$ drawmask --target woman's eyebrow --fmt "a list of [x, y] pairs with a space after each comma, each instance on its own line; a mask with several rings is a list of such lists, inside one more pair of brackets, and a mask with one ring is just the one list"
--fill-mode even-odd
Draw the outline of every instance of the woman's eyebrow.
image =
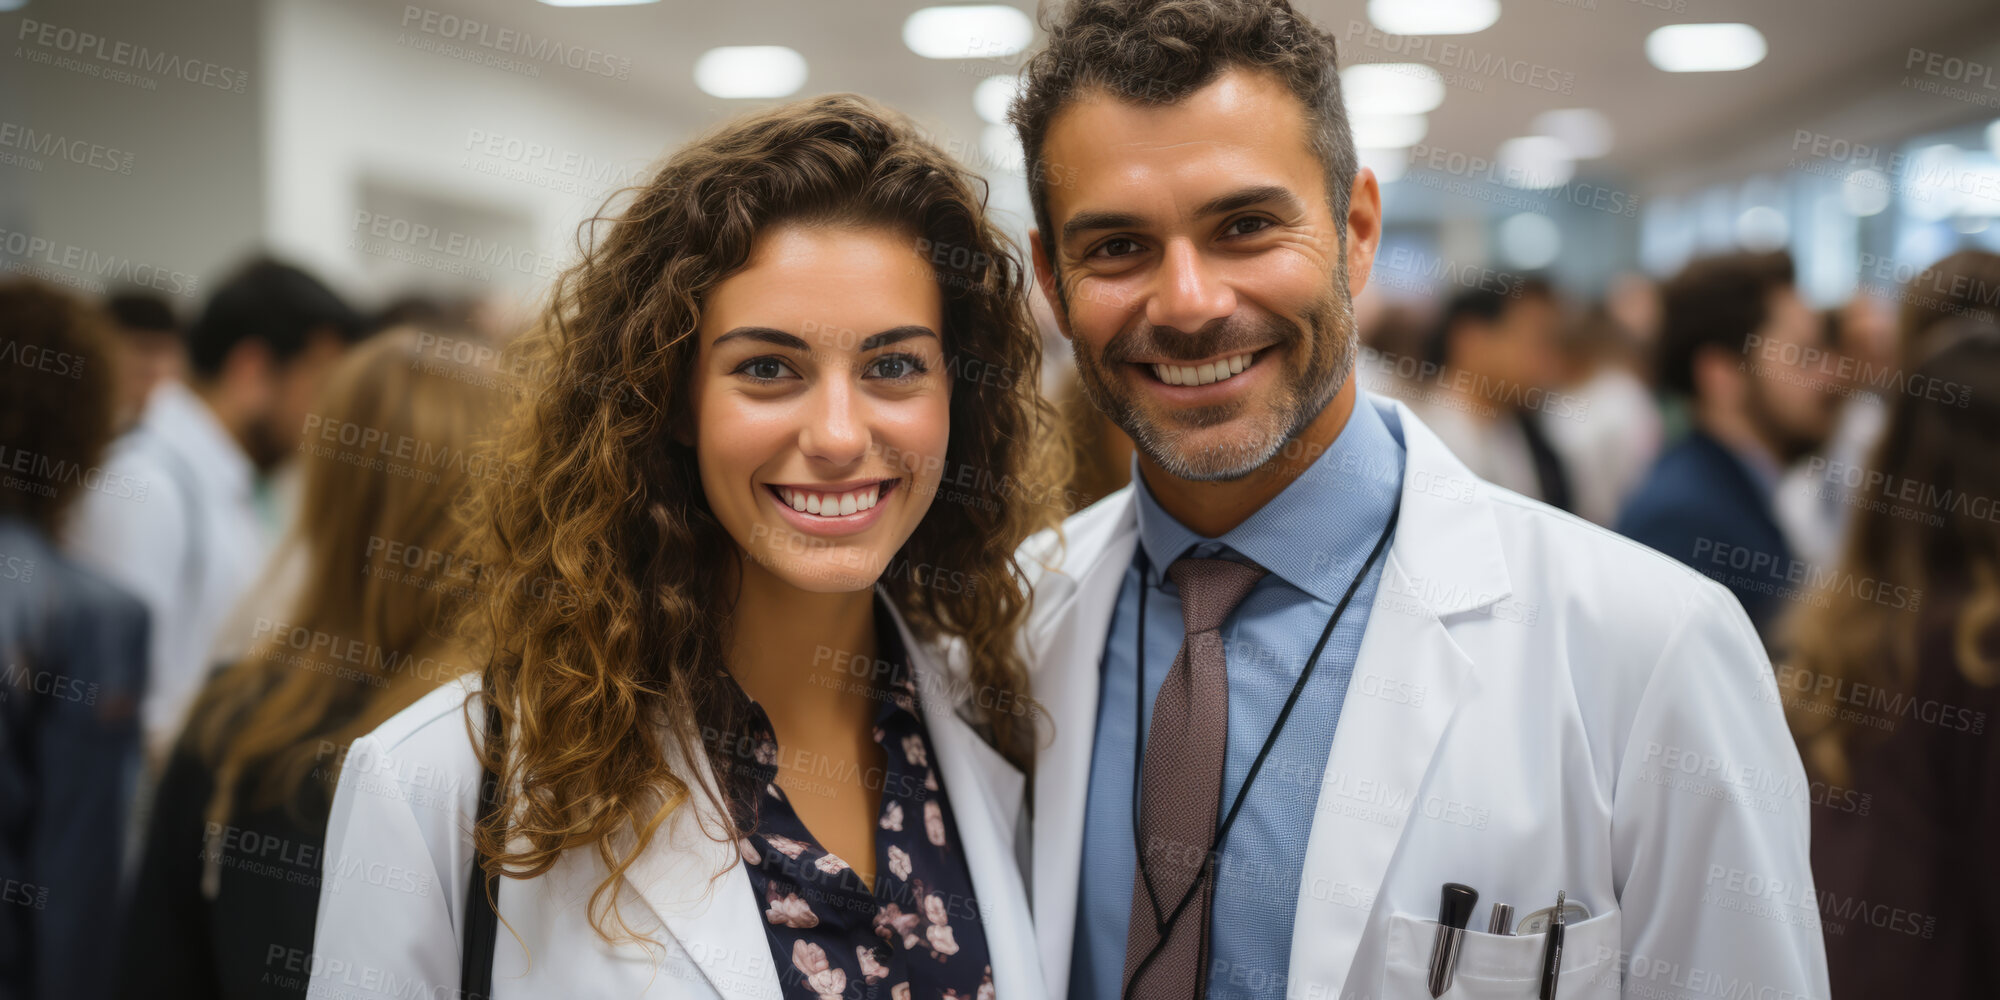
[[936, 332], [927, 327], [919, 325], [904, 325], [875, 334], [863, 340], [860, 344], [858, 350], [865, 352], [913, 338], [924, 337], [939, 339]]
[[733, 329], [717, 337], [714, 346], [718, 346], [733, 339], [746, 339], [768, 343], [780, 347], [806, 352], [811, 350], [806, 341], [794, 335], [770, 328], [764, 327], [746, 326]]

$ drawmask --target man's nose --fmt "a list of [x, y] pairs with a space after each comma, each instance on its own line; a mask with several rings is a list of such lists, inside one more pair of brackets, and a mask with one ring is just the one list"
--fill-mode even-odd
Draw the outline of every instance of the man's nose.
[[1235, 292], [1214, 273], [1212, 263], [1187, 240], [1174, 240], [1167, 243], [1155, 288], [1146, 305], [1146, 319], [1152, 326], [1190, 332], [1198, 331], [1215, 321], [1232, 315], [1236, 309]]

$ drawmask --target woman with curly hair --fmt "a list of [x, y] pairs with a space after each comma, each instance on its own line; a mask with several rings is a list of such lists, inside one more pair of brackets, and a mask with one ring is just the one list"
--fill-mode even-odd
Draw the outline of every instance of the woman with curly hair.
[[516, 414], [481, 502], [479, 564], [495, 574], [467, 642], [487, 652], [480, 677], [439, 690], [351, 746], [332, 809], [312, 976], [314, 991], [405, 996], [460, 991], [524, 996], [869, 998], [1035, 996], [1042, 983], [1015, 848], [1037, 720], [1015, 638], [1027, 608], [1015, 547], [1063, 512], [1046, 502], [1057, 423], [1037, 393], [1040, 353], [1014, 248], [985, 217], [979, 183], [901, 119], [859, 98], [836, 95], [739, 119], [679, 150], [624, 206], [587, 223], [583, 260], [559, 280], [543, 323], [513, 367], [539, 384]]

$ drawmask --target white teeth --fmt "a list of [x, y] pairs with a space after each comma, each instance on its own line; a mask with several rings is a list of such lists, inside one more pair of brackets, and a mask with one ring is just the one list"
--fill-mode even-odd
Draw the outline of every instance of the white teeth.
[[880, 501], [881, 483], [864, 489], [838, 494], [815, 494], [787, 486], [777, 487], [780, 500], [795, 510], [825, 517], [846, 516], [871, 509]]
[[1249, 366], [1254, 354], [1245, 353], [1198, 366], [1185, 366], [1154, 364], [1155, 376], [1167, 384], [1197, 386], [1224, 380], [1242, 372]]

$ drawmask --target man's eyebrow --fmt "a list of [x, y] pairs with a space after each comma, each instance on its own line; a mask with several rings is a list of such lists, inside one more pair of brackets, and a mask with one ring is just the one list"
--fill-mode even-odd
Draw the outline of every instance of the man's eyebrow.
[[1224, 214], [1262, 204], [1275, 203], [1288, 212], [1297, 213], [1303, 209], [1303, 203], [1290, 189], [1277, 185], [1260, 185], [1242, 189], [1216, 197], [1200, 206], [1196, 211], [1197, 216]]
[[913, 338], [928, 336], [937, 339], [938, 335], [928, 327], [917, 325], [903, 325], [872, 335], [861, 341], [857, 350], [865, 352]]
[[719, 346], [733, 339], [746, 339], [768, 343], [777, 346], [799, 351], [809, 352], [810, 348], [806, 341], [794, 335], [770, 328], [750, 326], [733, 329], [717, 337], [713, 346]]
[[1061, 242], [1068, 243], [1082, 233], [1104, 230], [1141, 227], [1144, 223], [1143, 217], [1130, 213], [1107, 211], [1083, 211], [1073, 216], [1063, 224], [1061, 231]]

